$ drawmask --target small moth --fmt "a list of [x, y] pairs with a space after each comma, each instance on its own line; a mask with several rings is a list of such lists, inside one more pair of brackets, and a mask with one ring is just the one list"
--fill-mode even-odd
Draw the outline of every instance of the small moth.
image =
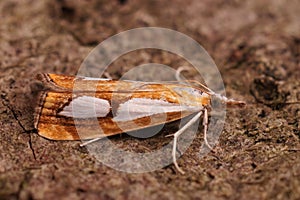
[[[41, 81], [45, 87], [36, 110], [34, 126], [38, 131], [39, 135], [52, 140], [89, 140], [80, 146], [83, 146], [105, 137], [154, 126], [167, 123], [178, 120], [192, 115], [192, 119], [173, 135], [174, 139], [172, 154], [174, 165], [182, 174], [183, 172], [179, 167], [176, 160], [176, 146], [178, 137], [190, 126], [198, 120], [203, 113], [204, 139], [207, 146], [210, 147], [206, 139], [208, 120], [208, 111], [211, 106], [211, 99], [215, 98], [228, 105], [244, 106], [246, 102], [230, 99], [215, 93], [204, 85], [198, 83], [196, 86], [187, 85], [176, 83], [162, 83], [131, 81], [126, 81], [98, 78], [80, 77], [52, 74], [38, 74], [37, 79]], [[86, 135], [78, 135], [76, 129], [82, 129]], [[79, 119], [79, 125], [75, 127], [74, 118]], [[94, 123], [90, 118], [97, 116], [97, 123]], [[102, 135], [96, 134], [95, 130], [100, 128]], [[72, 109], [77, 107], [76, 111]], [[76, 88], [74, 86], [76, 80]]]

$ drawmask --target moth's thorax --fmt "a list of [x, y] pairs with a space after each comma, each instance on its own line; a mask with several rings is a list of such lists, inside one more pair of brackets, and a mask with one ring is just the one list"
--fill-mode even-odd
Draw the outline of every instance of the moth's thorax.
[[176, 86], [172, 88], [173, 90], [178, 96], [180, 103], [183, 104], [191, 106], [196, 106], [200, 108], [209, 106], [210, 104], [210, 95], [202, 91], [192, 87], [186, 86]]

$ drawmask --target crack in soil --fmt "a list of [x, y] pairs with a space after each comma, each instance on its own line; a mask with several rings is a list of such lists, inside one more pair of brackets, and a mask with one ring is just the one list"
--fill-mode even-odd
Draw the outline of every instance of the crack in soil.
[[1, 99], [3, 103], [3, 105], [7, 107], [12, 114], [14, 118], [17, 122], [18, 124], [21, 128], [28, 136], [28, 140], [29, 146], [31, 150], [33, 156], [36, 161], [36, 156], [32, 143], [31, 133], [35, 130], [34, 129], [30, 130], [27, 130], [23, 125], [18, 118], [16, 113], [12, 107], [11, 106], [7, 99], [5, 99], [6, 94], [4, 91], [4, 94]]
[[29, 135], [29, 141], [28, 139], [30, 149], [31, 149], [34, 159], [36, 160], [36, 155], [33, 147], [32, 142], [31, 134], [27, 134]]

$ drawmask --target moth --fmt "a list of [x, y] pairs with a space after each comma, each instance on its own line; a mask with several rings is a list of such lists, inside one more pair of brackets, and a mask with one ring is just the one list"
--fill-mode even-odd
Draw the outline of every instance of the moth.
[[[110, 136], [172, 122], [186, 117], [190, 116], [191, 120], [175, 133], [172, 152], [173, 163], [180, 173], [184, 173], [179, 167], [176, 160], [176, 147], [178, 138], [185, 130], [199, 119], [203, 114], [204, 140], [207, 146], [211, 148], [206, 138], [208, 122], [208, 111], [211, 106], [211, 102], [214, 97], [222, 103], [232, 106], [233, 105], [241, 107], [245, 105], [245, 102], [229, 99], [214, 92], [200, 83], [190, 82], [194, 84], [143, 82], [135, 81], [115, 80], [99, 78], [79, 77], [54, 74], [38, 74], [37, 79], [43, 83], [44, 89], [36, 109], [34, 126], [38, 131], [39, 135], [51, 140], [88, 140], [81, 145], [81, 147], [104, 137]], [[78, 129], [85, 134], [79, 137], [77, 133]], [[96, 122], [89, 119], [93, 118], [97, 118]], [[77, 120], [76, 127], [73, 119]]]

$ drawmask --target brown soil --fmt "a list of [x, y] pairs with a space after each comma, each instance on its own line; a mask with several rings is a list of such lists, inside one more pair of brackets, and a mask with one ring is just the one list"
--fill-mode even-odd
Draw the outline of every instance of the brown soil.
[[[0, 87], [1, 91], [0, 122], [1, 138], [0, 155], [0, 199], [167, 199], [300, 199], [300, 105], [286, 103], [300, 100], [300, 4], [298, 0], [284, 1], [192, 0], [157, 1], [119, 0], [60, 1], [56, 0], [36, 1], [32, 0], [16, 1], [2, 0], [0, 4]], [[215, 61], [220, 70], [226, 86], [227, 96], [249, 102], [245, 109], [228, 109], [225, 126], [215, 150], [200, 160], [198, 154], [203, 139], [201, 130], [193, 143], [179, 160], [179, 165], [186, 171], [186, 175], [179, 174], [172, 165], [150, 173], [132, 174], [117, 171], [99, 163], [74, 141], [50, 141], [39, 136], [33, 128], [33, 116], [38, 85], [34, 78], [37, 73], [75, 74], [82, 61], [98, 43], [115, 34], [128, 29], [147, 26], [167, 27], [186, 34], [202, 44]], [[157, 62], [176, 67], [177, 57], [167, 53], [147, 51], [138, 51], [117, 61], [118, 66], [110, 73], [116, 78], [125, 72], [127, 67], [144, 63]], [[145, 151], [149, 146], [154, 149], [169, 141], [163, 136], [154, 137], [148, 140], [140, 140], [124, 136], [111, 139], [124, 148]], [[162, 135], [172, 133], [175, 128], [165, 129]]]

